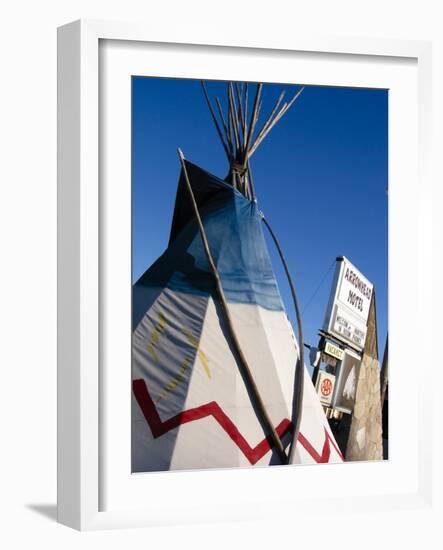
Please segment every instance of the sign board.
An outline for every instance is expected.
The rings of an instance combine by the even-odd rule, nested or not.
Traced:
[[[322,404],[329,406],[331,404],[333,395],[334,394],[335,376],[324,371],[319,371],[317,378],[316,385],[316,390]]]
[[[333,285],[323,328],[327,332],[343,342],[351,345],[358,350],[363,350],[365,342],[367,329],[366,327],[373,290],[373,285],[346,257],[338,259]]]
[[[344,351],[342,349],[335,345],[330,342],[326,342],[324,349],[324,352],[329,355],[340,361],[342,360],[344,355]]]
[[[337,363],[337,359],[323,352],[321,354],[321,360],[326,364],[334,368],[336,367]]]
[[[332,406],[337,409],[350,414],[354,408],[360,369],[361,359],[357,354],[350,352],[350,350],[345,350],[343,359],[338,369],[336,376],[336,380],[332,402]]]

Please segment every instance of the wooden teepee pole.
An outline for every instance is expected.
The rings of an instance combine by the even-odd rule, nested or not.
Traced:
[[[293,97],[289,102],[290,103],[285,103],[277,114],[273,113],[257,137],[252,145],[249,150],[249,157],[251,157],[257,148],[262,142],[266,137],[275,125],[285,114],[299,97],[305,88],[304,85]]]
[[[221,130],[219,125],[206,88],[204,81],[201,81],[201,84],[207,103],[209,109],[215,126],[218,134],[221,141],[229,162],[231,159],[231,155],[228,144],[226,144]]]
[[[270,438],[278,454],[282,464],[286,464],[288,459],[281,440],[277,433],[267,412],[265,406],[253,377],[252,373],[237,337],[219,274],[211,253],[205,231],[189,178],[183,153],[179,148],[178,153],[182,168],[187,188],[196,218],[206,257],[215,280],[217,292],[227,324],[228,331],[232,341],[237,357],[239,366],[245,381],[247,390],[250,395],[253,405],[258,413],[259,420],[264,430],[266,436]]]

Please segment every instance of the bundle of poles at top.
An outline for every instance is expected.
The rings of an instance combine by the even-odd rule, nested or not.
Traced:
[[[216,96],[215,101],[218,117],[209,96],[204,80],[200,82],[214,123],[229,163],[229,173],[226,180],[250,200],[255,201],[256,197],[249,161],[256,150],[275,125],[291,107],[305,88],[301,87],[289,101],[282,103],[285,96],[284,89],[280,94],[271,112],[265,122],[259,125],[259,121],[262,104],[262,97],[263,83],[256,83],[252,111],[248,112],[250,88],[255,86],[247,83],[227,82],[227,111],[223,113],[223,109],[220,99]]]

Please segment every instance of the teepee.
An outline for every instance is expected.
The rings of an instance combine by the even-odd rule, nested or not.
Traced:
[[[133,315],[132,374],[133,396],[132,429],[132,468],[134,472],[296,463],[341,462],[342,456],[329,427],[319,400],[303,362],[301,324],[297,341],[285,311],[271,264],[263,231],[263,220],[273,233],[257,205],[249,160],[265,137],[301,94],[302,88],[286,103],[282,92],[267,121],[258,129],[263,84],[257,84],[249,115],[248,84],[227,83],[227,112],[216,98],[216,111],[202,82],[207,103],[229,163],[228,177],[220,179],[185,159],[180,150],[181,169],[168,248],[133,286]],[[297,307],[294,289],[289,281]]]

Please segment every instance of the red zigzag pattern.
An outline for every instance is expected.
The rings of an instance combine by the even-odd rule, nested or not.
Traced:
[[[232,421],[215,401],[184,411],[164,421],[161,420],[155,405],[150,395],[144,379],[135,379],[133,383],[133,390],[137,401],[151,430],[153,437],[157,438],[185,423],[192,422],[210,416],[214,418],[243,453],[252,466],[257,463],[272,447],[272,443],[266,437],[256,446],[252,448]],[[317,463],[325,463],[329,461],[331,451],[330,443],[343,460],[343,456],[326,429],[325,427],[325,441],[320,455],[303,434],[299,433],[298,438],[299,442]],[[275,429],[281,439],[292,430],[292,422],[285,418]]]

